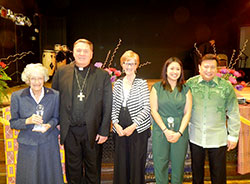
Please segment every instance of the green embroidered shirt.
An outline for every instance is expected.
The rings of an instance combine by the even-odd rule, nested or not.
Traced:
[[[240,128],[240,122],[239,107],[234,89],[232,85],[227,81],[219,77],[215,76],[213,80],[207,82],[199,75],[188,79],[187,84],[190,88],[192,93],[193,99],[192,115],[190,120],[189,129],[190,142],[205,148],[216,148],[227,145],[227,140],[237,142]]]

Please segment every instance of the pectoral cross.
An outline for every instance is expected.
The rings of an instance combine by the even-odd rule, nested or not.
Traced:
[[[77,98],[78,97],[80,101],[83,101],[83,98],[85,98],[85,96],[81,91],[78,96],[77,94]]]

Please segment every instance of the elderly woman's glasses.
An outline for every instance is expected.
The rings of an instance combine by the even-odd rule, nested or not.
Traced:
[[[124,62],[123,64],[127,66],[135,66],[137,64],[135,63],[130,63]]]

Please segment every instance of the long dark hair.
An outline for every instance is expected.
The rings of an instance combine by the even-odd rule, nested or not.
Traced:
[[[183,65],[180,59],[176,57],[169,57],[171,58],[167,59],[163,66],[161,76],[162,80],[161,84],[165,89],[166,90],[172,92],[172,89],[167,79],[167,77],[168,77],[166,73],[167,71],[168,66],[173,62],[177,62],[180,65],[181,69],[181,74],[179,78],[178,77],[176,86],[179,92],[183,91],[182,90],[182,89],[184,82],[185,84],[184,77]]]

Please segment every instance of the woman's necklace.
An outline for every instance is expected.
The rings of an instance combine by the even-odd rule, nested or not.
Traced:
[[[79,81],[76,68],[75,69],[75,75],[78,86],[80,92],[78,96],[77,94],[77,99],[78,97],[80,101],[83,101],[83,98],[85,98],[85,95],[83,94],[83,90],[86,84],[86,82],[90,69],[90,67],[89,67],[85,77],[83,81],[82,85],[81,87]]]

